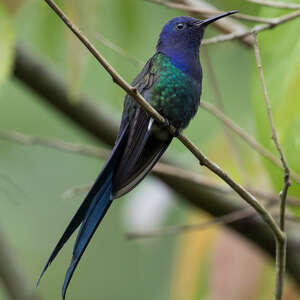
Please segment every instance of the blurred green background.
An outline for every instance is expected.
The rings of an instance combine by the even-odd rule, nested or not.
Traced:
[[[269,299],[272,294],[273,270],[266,258],[248,246],[239,251],[235,258],[224,250],[235,244],[244,244],[239,238],[219,229],[211,229],[204,232],[147,240],[127,240],[124,233],[137,229],[140,219],[135,220],[135,215],[146,213],[144,228],[159,228],[169,225],[204,220],[208,217],[187,205],[165,187],[154,181],[145,180],[135,191],[115,202],[90,244],[75,273],[67,295],[67,299],[176,299],[180,300],[201,299],[220,299],[212,292],[219,246],[233,266],[238,262],[253,273],[249,272],[257,280],[246,288],[247,275],[242,267],[231,278],[239,277],[242,281],[240,294],[222,299]],[[42,0],[0,0],[0,128],[11,129],[30,134],[47,137],[56,137],[68,141],[85,144],[99,144],[90,136],[39,100],[37,95],[28,89],[11,75],[15,42],[22,42],[34,56],[41,59],[68,84],[70,95],[87,94],[99,107],[108,111],[113,119],[119,120],[123,103],[124,93],[71,34]],[[43,148],[24,146],[0,140],[0,227],[9,240],[18,260],[33,285],[36,281],[49,254],[85,194],[81,194],[71,199],[62,199],[62,193],[71,187],[92,182],[103,165],[104,161]],[[154,52],[159,33],[163,25],[171,18],[185,13],[138,0],[68,0],[57,1],[100,51],[126,80],[131,81],[141,69],[97,40],[97,32],[123,48],[134,57],[146,61]],[[300,85],[300,52],[299,19],[270,31],[260,34],[259,39],[264,68],[276,124],[283,147],[291,167],[300,174],[299,152],[300,148]],[[263,144],[276,154],[270,138],[270,131],[253,52],[237,41],[207,46],[202,49],[209,56],[224,103],[226,114],[257,138]],[[258,188],[280,190],[283,176],[280,170],[258,156],[255,152],[239,140],[235,138],[236,148],[241,158],[241,166],[237,165],[220,122],[201,109],[185,132],[205,153],[240,182],[249,184]],[[70,261],[73,238],[58,257],[44,277],[38,289],[43,299],[60,299],[61,287],[66,269]],[[232,0],[209,1],[220,9],[239,9],[244,13],[272,17],[285,12],[250,4],[246,1]],[[213,180],[218,180],[200,168],[193,157],[176,139],[168,151],[169,155],[197,172],[201,172]],[[204,70],[204,88],[202,100],[215,103],[214,94],[206,70],[205,57],[201,53]],[[159,218],[155,212],[160,210],[160,204],[155,202],[155,209],[143,211],[143,198],[159,197],[159,193],[151,192],[154,186],[159,191],[164,210]],[[300,197],[299,184],[294,183],[289,193]],[[238,256],[249,250],[252,256],[239,262]],[[217,31],[210,27],[205,37],[216,35]],[[0,299],[8,299],[0,283]],[[294,290],[289,288],[290,299],[297,299]],[[260,268],[254,268],[254,260]]]

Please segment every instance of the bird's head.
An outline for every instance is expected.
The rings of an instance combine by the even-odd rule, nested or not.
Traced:
[[[232,11],[214,16],[207,19],[202,20],[187,16],[176,17],[170,20],[163,28],[161,32],[159,40],[157,46],[157,50],[164,53],[168,55],[168,52],[174,53],[174,51],[184,51],[188,49],[194,50],[198,51],[199,46],[204,33],[204,31],[207,25],[229,15],[236,13],[238,11]]]

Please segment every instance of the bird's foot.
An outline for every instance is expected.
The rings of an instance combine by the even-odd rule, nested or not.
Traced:
[[[172,124],[166,117],[164,120],[164,123],[160,126],[164,129],[169,129],[169,127],[173,125]],[[180,128],[175,128],[174,126],[172,127],[176,130],[173,133],[174,136],[177,137],[182,133],[182,129]]]
[[[175,136],[173,137],[178,137],[180,134],[181,136],[181,134],[183,130],[180,128],[175,128],[175,131],[173,135]]]
[[[171,124],[169,120],[166,118],[164,118],[164,123],[161,124],[161,127],[165,129],[169,128]]]

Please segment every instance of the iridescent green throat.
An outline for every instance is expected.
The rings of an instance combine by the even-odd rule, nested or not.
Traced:
[[[177,128],[185,128],[196,112],[199,105],[201,86],[201,82],[198,82],[193,78],[175,66],[167,56],[161,53],[159,53],[154,59],[151,70],[151,73],[156,74],[157,78],[150,95],[150,103]]]

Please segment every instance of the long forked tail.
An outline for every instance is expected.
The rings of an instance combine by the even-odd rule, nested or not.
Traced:
[[[111,195],[112,187],[112,177],[113,173],[112,170],[107,177],[105,181],[98,192],[95,196],[91,204],[83,221],[74,246],[73,251],[73,255],[71,263],[66,273],[65,279],[62,290],[62,296],[64,300],[65,298],[66,291],[76,267],[91,238],[93,234],[97,228],[99,224],[105,215],[112,202],[112,193]]]
[[[118,162],[122,153],[126,139],[126,134],[128,126],[126,126],[121,133],[109,158],[105,166],[99,175],[91,189],[64,232],[50,256],[37,282],[37,286],[49,266],[67,241],[78,227],[81,223],[81,227],[77,237],[73,251],[73,255],[71,263],[67,271],[62,292],[63,298],[65,297],[66,291],[75,269],[94,232],[106,213],[112,202],[112,198],[111,194],[112,188],[112,178],[115,166]]]

